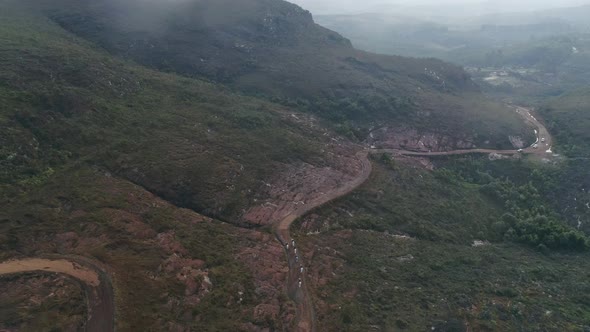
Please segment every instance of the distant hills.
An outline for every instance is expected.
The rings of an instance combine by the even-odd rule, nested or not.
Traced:
[[[590,32],[590,26],[586,19],[590,14],[590,5],[577,7],[552,9],[544,11],[513,13],[488,14],[483,16],[469,15],[464,11],[460,11],[464,16],[455,20],[451,14],[432,17],[418,13],[401,11],[396,13],[383,12],[352,15],[325,15],[316,17],[319,23],[342,34],[351,39],[354,45],[362,49],[383,53],[417,57],[435,57],[461,64],[466,64],[473,53],[506,46],[507,44],[528,42],[532,40],[567,34]]]

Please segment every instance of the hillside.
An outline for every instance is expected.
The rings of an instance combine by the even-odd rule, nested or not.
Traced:
[[[576,29],[588,31],[590,27],[587,20],[588,15],[590,15],[590,5],[586,4],[575,6],[570,5],[566,7],[562,4],[556,8],[532,11],[526,11],[511,13],[501,13],[484,15],[473,18],[469,23],[482,24],[516,25],[521,24],[527,24],[543,22],[564,22],[569,24]]]
[[[489,183],[469,179],[460,165],[432,172],[428,160],[410,158],[402,163],[382,155],[366,160],[369,149],[360,143],[376,128],[388,139],[403,127],[406,142],[441,150],[478,145],[509,146],[509,135],[532,139],[531,129],[511,110],[484,98],[464,70],[439,61],[380,56],[354,50],[344,38],[315,24],[307,12],[279,0],[215,1],[98,1],[32,1],[10,0],[0,2],[0,262],[30,257],[90,260],[111,284],[116,331],[293,331],[299,326],[302,302],[286,283],[298,276],[299,256],[287,257],[272,228],[278,223],[354,190],[375,167],[371,180],[357,192],[317,210],[317,215],[340,219],[315,239],[304,239],[306,231],[322,230],[313,222],[296,232],[302,259],[315,240],[341,246],[346,258],[365,252],[370,266],[380,264],[391,251],[378,238],[365,239],[382,249],[365,246],[365,241],[332,242],[332,230],[404,232],[419,239],[426,251],[444,254],[448,266],[431,265],[446,276],[453,275],[455,265],[465,271],[479,262],[462,256],[474,239],[495,241],[505,255],[546,247],[549,255],[564,250],[576,263],[588,243],[585,237],[559,223],[553,207],[522,183],[512,185],[500,174],[490,180],[478,172],[481,165],[466,163],[465,168]],[[87,329],[88,305],[78,281],[44,271],[40,273],[0,273],[0,330]],[[334,302],[319,302],[318,326],[334,326],[331,308],[348,295],[339,282],[320,285],[310,278],[310,297],[314,304],[326,285]],[[382,280],[387,295],[393,294],[391,279],[376,278],[360,292],[368,309],[358,315],[384,314],[392,304],[380,296],[376,306],[367,297]],[[411,280],[416,274],[425,282],[432,278],[430,258],[424,258],[402,277]],[[486,264],[485,282],[493,282],[494,277],[517,274],[508,262],[498,272]],[[353,260],[345,273],[331,276],[356,281],[365,263]],[[490,296],[514,294],[503,277],[501,286],[489,288]],[[583,295],[564,304],[563,321],[570,317],[571,305],[589,303]],[[492,195],[522,196],[517,206],[505,205]],[[343,323],[366,331],[369,325],[348,316]],[[548,221],[526,229],[537,211]],[[534,258],[552,267],[552,257],[533,252]],[[496,225],[507,211],[514,214],[515,222]],[[582,275],[569,268],[567,275],[572,284]],[[414,301],[408,309],[394,314],[419,313]],[[527,181],[532,169],[519,168],[525,176],[511,178]],[[476,291],[482,285],[460,278],[470,289]],[[544,231],[561,240],[557,243],[539,235]],[[509,165],[521,165],[524,158],[504,161]],[[567,294],[585,292],[566,285]],[[317,261],[309,260],[310,271],[318,270]],[[373,319],[380,327],[391,321]],[[389,271],[369,269],[371,275]],[[539,276],[552,282],[553,274]]]
[[[590,139],[590,133],[588,129],[590,125],[590,88],[586,87],[565,94],[549,101],[542,107],[540,111],[550,125],[551,130],[554,132],[559,145],[560,151],[573,158],[590,157],[590,149],[587,143]]]
[[[553,175],[560,185],[554,191],[553,201],[558,205],[563,214],[569,218],[571,224],[576,225],[581,229],[590,232],[590,226],[586,221],[590,216],[590,193],[587,189],[590,185],[590,175],[587,171],[590,159],[590,148],[587,143],[590,139],[589,129],[590,125],[590,88],[584,87],[549,100],[540,107],[539,112],[546,120],[551,131],[555,133],[556,151],[568,157],[567,167],[563,167],[563,171]]]
[[[3,15],[0,95],[3,101],[2,116],[2,183],[11,186],[40,182],[47,175],[70,163],[98,166],[125,177],[181,205],[222,217],[236,217],[242,205],[247,204],[247,189],[263,186],[261,181],[291,163],[303,161],[322,166],[330,163],[320,156],[320,147],[325,149],[330,140],[323,130],[313,127],[313,119],[297,118],[288,108],[256,99],[240,96],[221,86],[157,72],[115,59],[84,41],[76,38],[42,17],[5,10]]]
[[[292,4],[278,0],[239,0],[179,2],[172,5],[141,1],[128,1],[123,5],[118,1],[77,1],[60,0],[45,3],[43,7],[46,15],[65,29],[100,46],[113,54],[130,59],[150,67],[191,77],[201,77],[227,85],[241,92],[272,99],[283,104],[296,106],[318,115],[343,132],[362,140],[366,137],[366,129],[373,126],[391,125],[416,127],[425,132],[432,132],[459,140],[472,140],[477,145],[493,144],[509,145],[508,136],[527,136],[529,132],[512,112],[499,105],[485,102],[477,87],[461,68],[436,60],[420,60],[400,57],[382,56],[355,50],[347,39],[314,23],[310,13]],[[466,100],[482,100],[482,106],[475,108]]]
[[[88,42],[69,33],[50,20],[16,1],[0,2],[0,260],[48,255],[81,256],[99,262],[113,278],[117,324],[119,331],[193,329],[208,331],[231,330],[259,330],[265,326],[288,330],[296,311],[284,294],[284,275],[281,248],[267,229],[254,230],[234,226],[249,224],[242,218],[246,209],[262,204],[266,198],[267,183],[286,175],[293,169],[328,170],[312,179],[319,186],[330,176],[338,177],[355,163],[345,158],[359,148],[340,141],[340,137],[319,127],[316,120],[291,108],[234,93],[224,86],[156,71],[114,57]],[[36,330],[81,323],[74,320],[86,305],[72,298],[72,305],[59,305],[62,316],[44,320],[35,315],[56,301],[43,295],[51,292],[51,286],[28,287],[27,279],[0,277],[0,286],[20,289],[22,296],[36,299],[15,312],[13,299],[0,297],[0,329],[17,329],[29,326]],[[251,223],[248,228],[261,228]],[[65,318],[72,313],[72,322]]]
[[[576,179],[565,169],[517,160],[490,161],[487,157],[470,157],[418,159],[402,157],[374,156],[372,178],[351,195],[322,208],[301,219],[296,237],[306,255],[312,292],[316,300],[319,329],[323,331],[365,331],[369,330],[416,331],[430,330],[451,331],[504,331],[525,330],[580,331],[590,324],[590,318],[586,313],[589,307],[584,279],[588,269],[589,236],[576,231],[575,227],[589,233],[588,210],[583,206],[590,197],[582,189],[589,184],[581,175]]]

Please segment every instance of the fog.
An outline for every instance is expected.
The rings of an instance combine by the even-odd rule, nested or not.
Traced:
[[[388,12],[396,14],[417,16],[422,12],[427,16],[435,13],[439,15],[455,16],[468,15],[484,15],[489,14],[544,10],[554,8],[580,6],[578,5],[590,4],[590,0],[485,0],[289,0],[316,14],[352,14],[357,13]]]

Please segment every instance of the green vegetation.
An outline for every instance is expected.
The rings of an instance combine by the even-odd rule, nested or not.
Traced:
[[[281,1],[244,0],[202,1],[186,3],[164,4],[134,0],[122,3],[112,0],[88,1],[59,0],[44,2],[42,6],[35,2],[45,15],[65,29],[107,50],[112,54],[132,60],[149,67],[190,77],[200,77],[227,85],[241,92],[294,106],[322,117],[328,126],[335,128],[348,126],[363,131],[377,123],[413,126],[452,137],[473,137],[480,146],[494,142],[505,147],[509,146],[508,135],[527,136],[528,130],[519,117],[508,109],[486,99],[461,68],[435,59],[422,60],[370,54],[353,49],[348,40],[333,32],[314,24],[311,15],[297,6]]]
[[[377,159],[382,165],[376,167],[372,180],[353,196],[334,206],[324,209],[331,220],[338,220],[328,227],[332,230],[343,229],[358,229],[405,234],[425,240],[469,244],[476,240],[484,240],[497,242],[512,241],[524,243],[540,249],[573,250],[585,251],[590,248],[590,239],[583,233],[568,225],[567,220],[559,213],[564,210],[562,201],[553,202],[559,183],[555,180],[569,177],[567,169],[554,168],[538,169],[538,165],[526,165],[513,161],[506,161],[500,166],[492,165],[501,161],[492,162],[476,157],[438,159],[442,168],[429,172],[397,162],[384,155]],[[510,175],[510,166],[515,172]],[[355,211],[351,216],[349,211]]]
[[[556,138],[558,151],[573,159],[590,157],[590,146],[587,144],[590,140],[590,88],[582,88],[549,101],[540,110],[540,112],[548,124],[548,128]]]
[[[491,161],[481,156],[443,157],[434,159],[436,170],[427,172],[418,161],[391,158],[385,155],[375,158],[373,177],[360,190],[302,220],[303,232],[320,230],[320,234],[306,237],[301,234],[303,250],[314,252],[310,267],[319,282],[313,286],[321,329],[327,331],[366,331],[371,325],[383,330],[427,330],[433,327],[440,330],[465,331],[468,325],[474,330],[491,331],[523,330],[582,331],[590,324],[590,317],[585,314],[590,304],[581,294],[587,273],[588,237],[568,224],[569,216],[561,213],[566,206],[553,199],[569,188],[561,188],[560,180],[570,177],[567,167],[547,165],[521,160]],[[396,236],[409,235],[411,239]]]
[[[537,103],[590,83],[590,38],[588,26],[582,18],[590,12],[590,5],[578,8],[569,8],[536,14],[523,13],[504,16],[500,14],[488,17],[470,17],[447,19],[440,17],[425,21],[421,15],[415,17],[383,13],[375,13],[352,15],[329,15],[316,17],[320,24],[339,32],[351,40],[359,48],[381,53],[417,57],[428,57],[437,58],[467,67],[469,73],[485,92],[495,97],[523,104]]]
[[[87,315],[85,301],[85,293],[78,283],[63,276],[31,274],[22,274],[20,275],[8,275],[0,276],[0,329],[9,331],[14,330],[31,332],[38,331],[57,331],[82,330]]]
[[[176,330],[229,331],[264,328],[285,330],[284,317],[293,316],[287,300],[281,299],[277,314],[260,318],[258,306],[275,300],[257,285],[255,268],[239,258],[245,249],[262,248],[260,236],[234,226],[264,182],[295,161],[330,168],[325,151],[333,135],[321,126],[360,141],[372,125],[411,126],[423,132],[473,137],[480,146],[507,147],[510,134],[530,138],[530,131],[515,113],[485,98],[461,68],[438,61],[379,56],[354,50],[346,39],[313,23],[309,14],[282,1],[230,0],[166,3],[135,1],[5,1],[0,3],[0,259],[47,254],[88,256],[108,266],[115,288],[118,331]],[[327,297],[343,305],[341,316],[323,316],[321,322],[332,329],[366,330],[373,323],[388,328],[427,329],[426,313],[443,297],[463,307],[436,305],[433,313],[442,317],[441,328],[458,326],[462,317],[486,328],[510,329],[520,324],[535,329],[543,325],[567,331],[588,322],[584,283],[574,284],[585,276],[582,250],[589,245],[586,237],[561,221],[561,216],[571,224],[580,216],[557,206],[562,199],[578,197],[551,180],[551,175],[574,184],[583,166],[533,173],[523,165],[502,164],[502,170],[471,160],[426,172],[418,165],[378,156],[372,180],[356,193],[318,211],[328,223],[316,227],[334,233],[353,228],[354,238],[341,248],[349,264],[340,277],[327,285]],[[398,251],[418,263],[398,274],[382,267],[403,263],[391,257],[391,248],[362,230],[405,234],[418,238]],[[581,264],[568,270],[565,284],[553,280],[560,260]],[[357,282],[359,303],[344,304],[342,289]],[[491,254],[470,252],[474,239],[495,242]],[[412,299],[405,308],[394,284],[402,284],[404,296]],[[56,304],[57,312],[81,311],[74,300],[71,308]],[[522,242],[541,250],[533,251],[508,241]],[[542,298],[540,282],[554,299]],[[303,111],[320,116],[321,122],[312,121]],[[363,284],[361,271],[366,271],[371,279]],[[394,321],[389,314],[403,306]],[[523,263],[525,273],[511,266]],[[569,300],[556,294],[572,295]]]
[[[542,249],[546,248],[572,250],[585,250],[589,248],[588,237],[581,230],[588,232],[587,225],[577,224],[581,219],[587,216],[587,209],[584,205],[587,200],[587,193],[582,189],[589,180],[585,174],[576,175],[576,169],[581,165],[575,162],[564,163],[552,166],[542,166],[535,162],[530,163],[521,161],[508,160],[491,162],[481,158],[466,157],[441,161],[441,166],[447,168],[451,173],[465,181],[478,185],[479,190],[503,208],[504,214],[493,226],[499,236],[506,240],[522,242]],[[581,204],[577,207],[578,199]]]
[[[235,223],[252,196],[248,193],[262,185],[260,181],[290,162],[301,161],[323,165],[319,151],[328,138],[307,123],[294,121],[288,108],[262,100],[239,95],[222,86],[152,70],[113,57],[97,47],[67,32],[50,20],[15,1],[0,2],[0,256],[0,260],[51,253],[88,256],[105,264],[114,275],[118,330],[169,330],[178,326],[206,331],[239,330],[243,324],[281,327],[282,322],[276,319],[269,322],[254,317],[253,308],[266,300],[253,292],[253,272],[234,258],[240,249],[258,245],[250,240],[241,240],[240,229],[215,221],[204,221],[204,217],[177,207],[183,206]],[[178,270],[168,270],[170,254],[157,235],[168,233],[186,249],[185,259],[202,260],[213,287],[206,297],[200,291],[187,294],[186,287],[177,277]],[[170,205],[141,188],[146,188],[177,205]],[[194,280],[200,286],[203,276]]]
[[[481,85],[483,89],[501,97],[516,100],[520,103],[528,103],[543,104],[549,99],[590,84],[590,35],[569,33],[559,36],[533,40],[501,47],[491,50],[483,50],[479,53],[475,53],[465,60],[465,64],[474,67],[469,71]]]
[[[584,331],[590,324],[588,292],[588,255],[544,254],[513,245],[487,245],[476,247],[419,240],[398,239],[381,233],[335,231],[307,238],[303,246],[308,250],[316,246],[322,249],[320,254],[314,256],[309,268],[319,272],[319,277],[329,281],[324,285],[314,285],[318,308],[319,328],[323,331],[366,331],[372,329],[387,331],[424,331],[432,329],[444,331],[466,331],[468,327],[477,331]]]
[[[487,53],[480,59],[473,59],[469,64],[485,67],[494,67],[513,66],[531,68],[535,68],[542,71],[556,73],[560,66],[569,67],[577,62],[582,63],[581,59],[588,57],[588,36],[582,35],[566,35],[527,42],[495,50]],[[578,67],[577,70],[583,69]]]
[[[149,70],[114,58],[63,30],[50,20],[27,11],[19,11],[16,4],[4,2],[2,6],[0,37],[2,44],[0,78],[0,96],[3,106],[0,112],[1,133],[0,164],[1,201],[7,202],[16,192],[41,185],[54,172],[74,162],[104,167],[178,204],[228,220],[236,217],[248,200],[247,190],[260,186],[256,180],[270,176],[279,164],[298,160],[320,164],[319,147],[324,138],[321,133],[290,120],[286,108],[256,99],[239,96],[218,85]]]
[[[509,14],[505,17],[501,14],[486,16],[464,14],[458,17],[456,12],[449,18],[437,14],[431,16],[415,13],[404,15],[403,11],[395,13],[369,13],[345,15],[321,15],[316,17],[319,23],[342,34],[351,39],[354,45],[362,49],[380,53],[417,57],[432,57],[463,65],[473,65],[477,62],[481,63],[485,61],[487,66],[496,65],[505,65],[502,60],[545,60],[554,61],[558,52],[562,55],[568,55],[572,45],[564,49],[559,41],[561,36],[588,33],[587,26],[580,17],[574,17],[590,11],[590,7],[572,9],[567,14],[554,11],[543,13],[520,13],[527,18],[517,19],[518,13]],[[519,53],[525,45],[535,45],[536,53],[531,46],[528,52]],[[552,39],[558,45],[550,45],[548,41]],[[561,17],[552,21],[548,17]],[[518,53],[522,55],[528,53],[528,56],[520,57]],[[465,13],[466,8],[461,8],[461,12]]]
[[[347,229],[359,229],[406,234],[428,240],[467,244],[471,243],[476,239],[486,240],[492,237],[492,224],[501,217],[501,211],[483,195],[479,191],[477,187],[460,181],[453,175],[443,170],[432,173],[405,163],[391,160],[386,155],[378,158],[380,163],[375,163],[371,180],[352,195],[338,202],[321,209],[323,215],[328,217],[327,223],[330,230]]]
[[[544,207],[538,191],[531,183],[518,187],[509,181],[493,181],[481,187],[482,191],[500,202],[504,202],[507,213],[503,215],[502,220],[493,225],[499,233],[504,233],[505,239],[519,241],[534,246],[540,249],[548,248],[555,249],[586,250],[590,248],[590,241],[584,233],[575,230],[561,223],[558,216],[548,213]]]
[[[67,169],[57,173],[40,189],[16,197],[8,207],[0,212],[0,260],[16,256],[33,256],[49,253],[86,255],[107,265],[114,277],[118,329],[125,331],[148,330],[165,330],[170,323],[205,331],[236,330],[245,322],[267,324],[253,319],[253,306],[262,300],[253,291],[252,272],[233,257],[240,248],[254,246],[248,239],[242,239],[237,229],[169,205],[136,186],[98,170],[82,169]],[[178,270],[172,270],[171,255],[161,234],[172,234],[172,238],[186,249],[186,253],[177,250],[184,258],[201,260],[213,285],[212,290],[197,303],[177,276]],[[236,300],[238,292],[242,292],[242,303]]]

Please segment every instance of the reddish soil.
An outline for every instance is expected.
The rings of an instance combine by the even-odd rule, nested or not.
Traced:
[[[279,241],[283,246],[287,255],[289,269],[287,286],[289,294],[296,304],[297,308],[297,313],[295,331],[315,331],[315,316],[313,308],[313,304],[308,291],[304,273],[299,272],[302,266],[305,272],[306,267],[304,263],[302,253],[295,253],[295,247],[292,242],[289,229],[292,223],[298,218],[312,210],[347,194],[351,192],[367,180],[371,173],[371,164],[367,157],[368,152],[364,150],[356,154],[354,163],[356,172],[355,176],[349,178],[347,182],[344,182],[321,195],[315,197],[307,201],[306,204],[290,209],[292,210],[274,225],[275,233]],[[301,280],[301,286],[298,284]]]
[[[325,166],[316,166],[303,162],[284,166],[284,170],[263,184],[252,202],[253,207],[247,210],[241,218],[246,223],[258,225],[273,225],[295,211],[307,211],[312,209],[315,201],[325,201],[325,198],[330,196],[332,191],[336,188],[342,187],[355,180],[363,166],[362,160],[351,151],[359,150],[358,146],[347,144],[333,143],[326,146]]]

